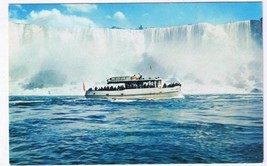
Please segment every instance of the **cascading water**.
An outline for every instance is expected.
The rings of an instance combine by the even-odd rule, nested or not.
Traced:
[[[152,28],[141,30],[113,29],[101,28],[75,29],[61,29],[41,27],[36,25],[29,25],[13,23],[9,23],[9,35],[10,57],[9,62],[10,90],[10,94],[53,94],[64,94],[68,95],[79,94],[83,95],[82,88],[82,82],[85,82],[87,86],[92,86],[100,84],[105,84],[105,80],[109,77],[120,75],[126,75],[140,73],[147,75],[151,74],[160,76],[168,81],[179,80],[183,85],[183,89],[184,93],[229,93],[250,92],[253,88],[262,89],[263,74],[262,53],[262,46],[256,42],[251,29],[251,21],[238,22],[219,25],[203,24],[190,25],[162,28]]]

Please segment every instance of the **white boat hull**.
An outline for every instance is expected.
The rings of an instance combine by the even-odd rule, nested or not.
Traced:
[[[102,91],[96,90],[98,91],[93,90],[89,91],[90,90],[86,91],[85,96],[87,98],[92,98],[111,99],[115,99],[113,100],[120,99],[126,100],[149,99],[162,99],[173,98],[177,97],[181,95],[181,87],[179,86],[174,86],[176,87],[160,88],[144,88],[134,89],[114,90]]]

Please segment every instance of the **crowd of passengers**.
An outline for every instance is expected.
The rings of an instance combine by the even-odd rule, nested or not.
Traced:
[[[118,86],[112,87],[114,86],[109,86],[99,87],[101,88],[95,87],[94,89],[95,91],[99,91],[114,90],[118,90],[131,89],[146,88],[152,88],[156,87],[154,85],[140,84],[139,85],[135,84],[126,84],[125,86],[121,85],[122,86]],[[181,86],[181,84],[179,83],[172,83],[167,85],[165,82],[163,85],[163,88],[173,87],[177,86]],[[90,88],[89,91],[92,91],[93,89],[94,88]]]
[[[179,83],[173,83],[166,85],[164,82],[163,87],[163,88],[170,87],[181,86],[181,84]]]

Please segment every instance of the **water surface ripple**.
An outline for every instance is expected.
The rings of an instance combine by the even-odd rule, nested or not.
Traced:
[[[102,100],[87,100],[82,97],[72,96],[10,96],[9,102],[10,112],[10,164],[96,164],[148,164],[157,163],[161,164],[178,163],[255,163],[263,161],[263,94],[248,94],[232,95],[186,95],[184,99],[176,99],[149,101],[136,101],[126,102]]]

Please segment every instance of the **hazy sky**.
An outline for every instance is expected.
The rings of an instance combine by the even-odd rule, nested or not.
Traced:
[[[252,2],[218,3],[212,3],[137,3],[129,4],[131,3],[99,4],[9,4],[9,17],[10,21],[28,23],[56,27],[108,27],[117,26],[125,28],[136,28],[141,25],[144,27],[163,27],[198,23],[207,22],[205,23],[219,24],[223,23],[254,19],[260,19],[262,16],[262,2]]]

